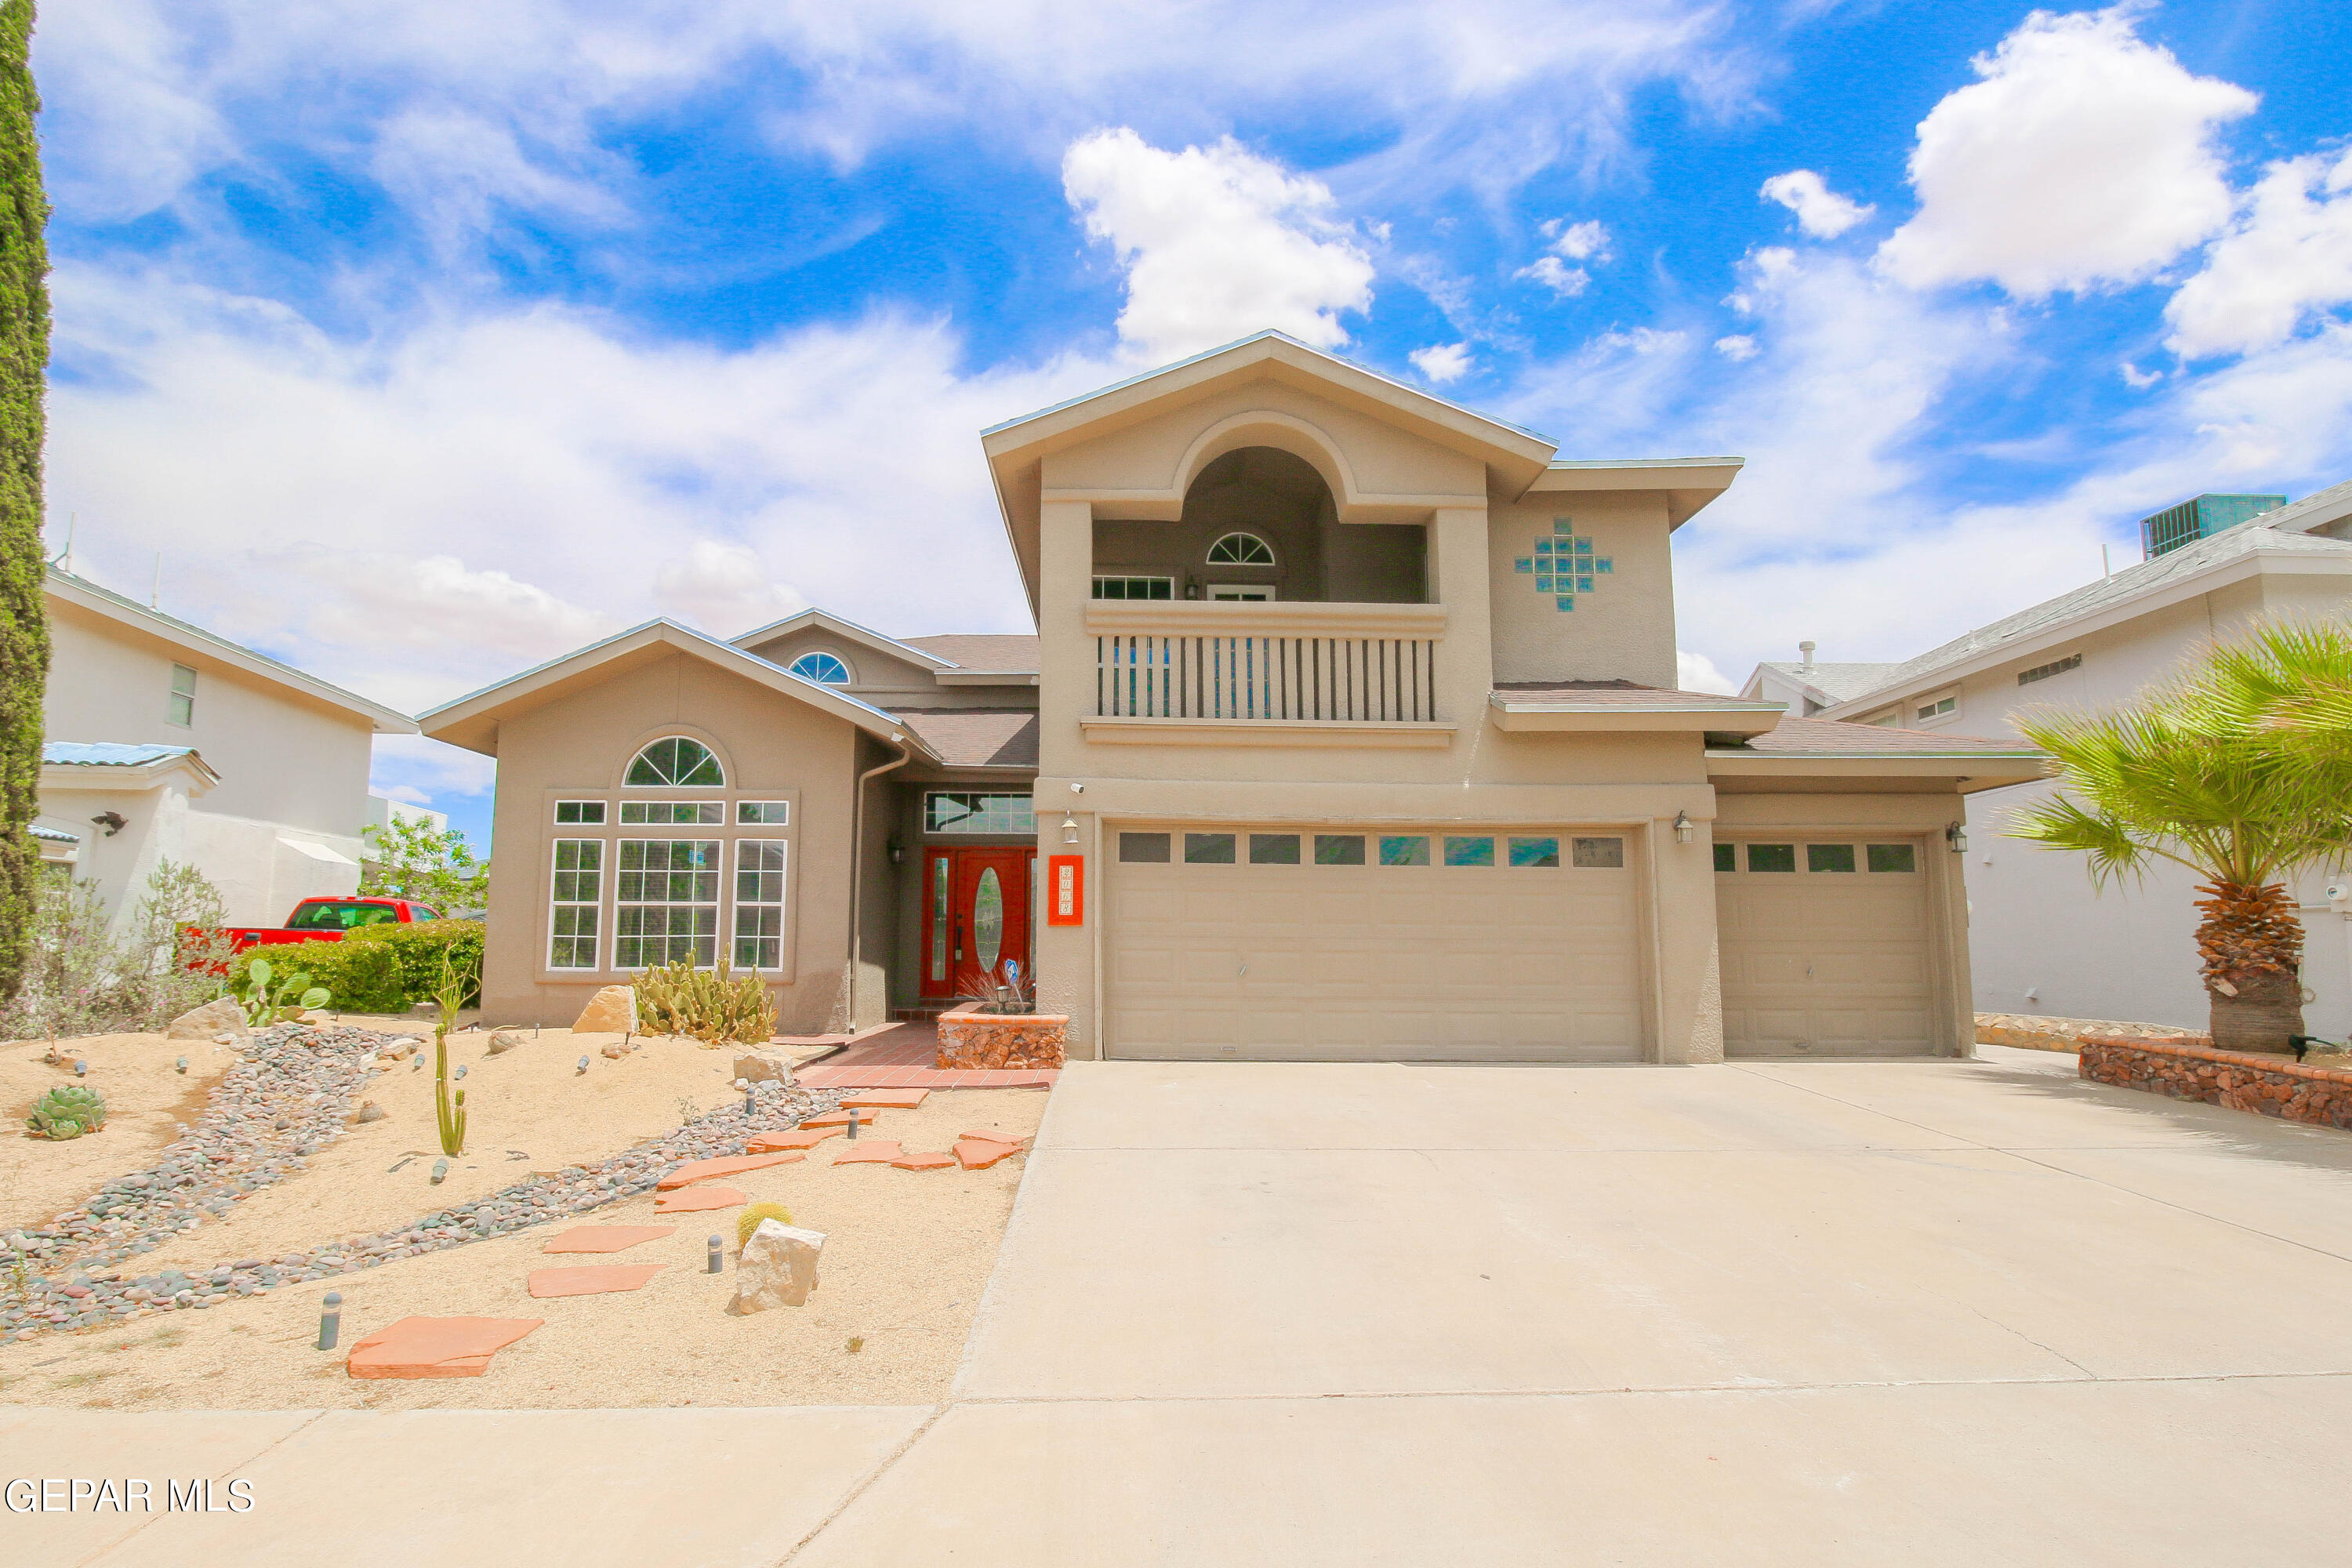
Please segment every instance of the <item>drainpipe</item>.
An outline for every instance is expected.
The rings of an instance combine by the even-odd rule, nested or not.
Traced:
[[[895,759],[859,773],[854,789],[847,941],[845,982],[845,1034],[856,1034],[856,985],[862,952],[860,912],[863,802],[867,784],[879,775],[908,764],[912,753],[904,749],[904,734],[893,733],[889,743],[899,748]]]

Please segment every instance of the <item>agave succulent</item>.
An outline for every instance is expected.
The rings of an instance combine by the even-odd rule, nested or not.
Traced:
[[[36,1101],[26,1123],[35,1134],[61,1142],[100,1130],[107,1117],[104,1097],[95,1089],[80,1084],[64,1084],[50,1089]]]

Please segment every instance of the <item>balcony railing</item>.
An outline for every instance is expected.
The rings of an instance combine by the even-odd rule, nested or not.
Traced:
[[[1444,617],[1442,606],[1186,603],[1092,607],[1087,623],[1096,643],[1096,714],[1100,717],[1245,722],[1424,723],[1437,720],[1436,659]]]

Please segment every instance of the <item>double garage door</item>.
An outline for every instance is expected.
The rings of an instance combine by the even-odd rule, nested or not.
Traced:
[[[1643,967],[1632,841],[1622,834],[1538,826],[1514,830],[1190,827],[1172,824],[1113,831],[1104,931],[1108,1050],[1112,1057],[1188,1059],[1611,1061],[1641,1059]]]
[[[1931,1055],[1937,1049],[1924,845],[1916,841],[1823,837],[1720,841],[1714,846],[1727,1054],[1733,1057]]]

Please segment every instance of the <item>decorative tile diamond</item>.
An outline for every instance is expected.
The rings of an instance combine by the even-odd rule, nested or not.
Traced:
[[[1535,540],[1533,557],[1514,558],[1514,574],[1532,575],[1535,592],[1553,598],[1557,611],[1573,612],[1577,596],[1593,594],[1596,575],[1613,574],[1613,559],[1595,556],[1592,538],[1574,534],[1572,518],[1554,518],[1550,535]]]

